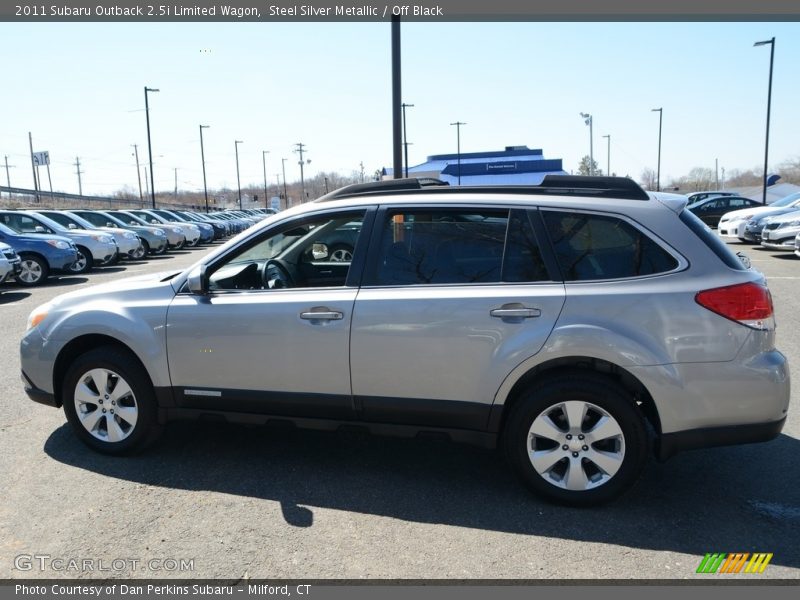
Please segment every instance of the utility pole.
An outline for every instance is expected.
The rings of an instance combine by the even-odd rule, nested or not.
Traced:
[[[145,176],[144,181],[145,179],[145,191],[147,195],[150,195],[148,180],[148,171],[146,165],[144,168],[143,166]]]
[[[409,143],[407,142],[406,111],[406,107],[414,107],[414,104],[401,103],[403,119],[403,141],[404,151],[405,173],[405,177],[408,178],[408,170],[409,166],[408,159],[408,147]]]
[[[364,165],[362,160],[359,164],[360,164],[360,182],[363,183],[364,183],[365,176]]]
[[[79,157],[76,157],[76,164],[75,162],[77,177],[78,177],[79,191],[79,195],[82,195],[82,185],[81,176],[82,172],[80,168],[80,162]]]
[[[177,173],[178,169],[174,167],[174,194],[177,201],[177,193],[178,189],[177,180]]]
[[[610,142],[611,138],[610,134],[602,136],[607,139],[607,171],[606,175],[611,177],[610,162]]]
[[[15,165],[9,165],[8,162],[8,157],[6,154],[4,157],[5,167],[7,178],[7,185],[10,189],[11,186],[9,170],[11,168],[15,168]]]
[[[266,160],[266,154],[270,153],[270,151],[266,151],[262,150],[262,156],[264,179],[264,184],[265,204],[265,208],[269,208],[268,187],[267,181]]]
[[[657,176],[657,190],[655,191],[660,191],[660,179],[661,157],[661,145],[662,131],[663,111],[663,107],[651,109],[651,112],[659,112],[659,126],[658,149]]]
[[[241,190],[240,175],[239,164],[238,145],[244,142],[236,139],[235,141],[236,168],[237,176],[238,199],[239,201],[239,210],[242,210],[242,201]]]
[[[209,126],[200,124],[199,126],[201,149],[201,157],[204,187],[205,204],[206,212],[207,214],[209,211],[208,195],[207,186],[206,174],[204,153],[203,136],[203,129],[211,127]]]
[[[402,81],[401,72],[401,36],[400,17],[392,15],[391,20],[391,54],[392,76],[392,123],[393,135],[392,139],[393,159],[393,179],[402,178],[402,148],[401,144],[402,124],[401,110],[402,96],[401,85]]]
[[[281,158],[282,163],[283,183],[284,193],[285,209],[290,207],[287,187],[285,169],[285,162],[289,159]]]
[[[299,153],[299,161],[301,181],[302,202],[306,202],[306,196],[304,182],[304,163],[303,154],[305,145],[302,143],[297,143],[294,145],[298,148],[294,151]]]
[[[139,189],[140,201],[144,203],[142,191],[141,172],[138,154],[138,144],[133,144],[135,152],[134,153],[136,161],[137,175],[137,180]]]
[[[719,190],[719,170],[718,159],[715,159],[715,189]]]
[[[35,194],[35,202],[38,204],[40,200],[39,193],[39,187],[38,182],[36,165],[34,159],[33,151],[32,136],[31,132],[29,132],[29,136],[30,152],[32,169]]]

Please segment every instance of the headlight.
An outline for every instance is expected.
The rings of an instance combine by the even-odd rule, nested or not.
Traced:
[[[183,233],[183,229],[180,227],[175,227],[174,231],[181,234]]]
[[[47,303],[41,305],[32,311],[29,316],[27,322],[26,327],[26,331],[31,329],[39,324],[49,313],[53,304]]]
[[[155,229],[154,231],[155,235],[162,236],[166,235],[165,234],[165,231],[162,229]]]
[[[127,239],[131,239],[132,240],[137,238],[136,234],[129,232],[127,232],[122,235]]]
[[[52,246],[58,249],[64,250],[70,248],[70,244],[64,241],[54,240],[47,240],[47,243]]]
[[[106,244],[112,243],[113,239],[109,237],[104,235],[92,235],[91,237],[96,241]]]
[[[789,222],[782,225],[782,228],[792,228],[800,226],[800,220],[795,220],[790,222]]]

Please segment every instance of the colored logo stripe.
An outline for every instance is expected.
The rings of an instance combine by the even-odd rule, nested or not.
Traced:
[[[706,553],[696,571],[698,573],[709,574],[714,573],[739,574],[744,567],[744,573],[763,573],[766,567],[773,557],[773,553],[755,553],[751,555],[747,553]]]

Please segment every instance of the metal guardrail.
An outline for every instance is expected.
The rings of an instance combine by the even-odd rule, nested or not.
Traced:
[[[38,206],[45,208],[105,208],[116,208],[133,207],[137,208],[150,207],[149,199],[143,202],[137,198],[129,198],[94,196],[81,195],[62,192],[37,191],[30,189],[4,186],[0,186],[0,203],[5,201],[20,202],[29,207]],[[165,201],[156,197],[157,206],[161,208],[200,209],[199,205],[177,203]],[[38,195],[38,203],[36,199]]]

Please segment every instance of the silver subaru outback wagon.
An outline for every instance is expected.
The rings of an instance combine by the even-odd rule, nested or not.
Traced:
[[[772,299],[762,274],[748,267],[685,208],[685,198],[650,195],[626,178],[548,177],[537,187],[453,188],[409,180],[351,186],[269,218],[210,253],[186,271],[123,280],[62,295],[32,312],[21,346],[22,376],[30,399],[63,409],[78,438],[96,450],[114,455],[140,450],[155,439],[169,420],[213,416],[250,424],[281,420],[324,430],[357,424],[371,431],[410,436],[433,431],[459,441],[502,447],[523,482],[549,501],[586,506],[611,500],[633,485],[652,451],[662,460],[679,451],[701,447],[767,441],[778,435],[786,419],[790,393],[787,359],[776,348]]]

